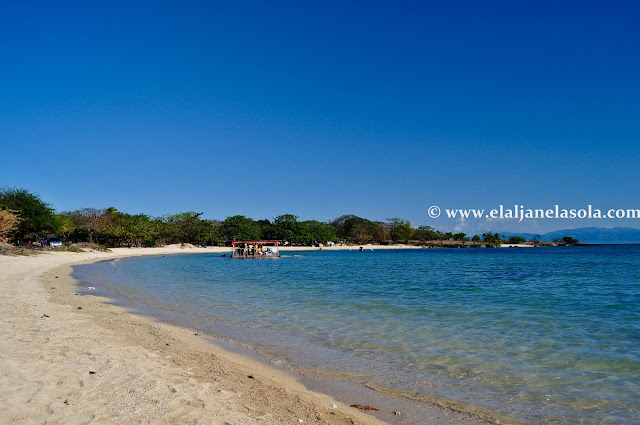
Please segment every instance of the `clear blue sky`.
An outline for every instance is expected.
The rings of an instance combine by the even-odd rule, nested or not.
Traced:
[[[115,207],[125,212],[158,215],[193,210],[215,219],[240,213],[258,219],[291,212],[305,219],[329,220],[347,212],[380,221],[395,216],[448,231],[454,226],[470,233],[491,227],[495,230],[534,232],[595,225],[585,220],[511,223],[457,223],[428,217],[426,208],[489,208],[516,203],[534,208],[598,206],[605,208],[640,208],[640,6],[635,2],[516,2],[512,1],[426,2],[79,2],[4,2],[0,11],[0,185],[29,188],[60,211],[86,207]],[[640,227],[637,220],[611,222],[606,225]]]

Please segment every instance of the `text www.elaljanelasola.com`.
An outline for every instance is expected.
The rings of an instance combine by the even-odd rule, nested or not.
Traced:
[[[528,219],[640,219],[640,209],[603,209],[595,208],[591,205],[578,209],[575,208],[569,209],[562,208],[558,205],[554,205],[553,208],[541,209],[525,208],[525,205],[515,205],[507,207],[500,205],[498,207],[490,210],[482,209],[444,209],[447,217],[454,219],[514,219],[520,221]],[[428,208],[428,215],[432,218],[438,218],[441,214],[441,208],[435,205]]]

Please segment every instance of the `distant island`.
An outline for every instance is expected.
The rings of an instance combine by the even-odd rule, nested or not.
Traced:
[[[563,237],[568,236],[577,239],[582,243],[591,244],[640,244],[640,229],[625,227],[603,228],[590,227],[580,228],[559,230],[542,234],[522,233],[500,232],[506,239],[515,236],[520,236],[528,240],[538,240],[547,242],[560,241]]]

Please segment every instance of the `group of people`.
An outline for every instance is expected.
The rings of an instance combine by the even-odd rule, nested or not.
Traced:
[[[249,245],[245,245],[242,247],[236,247],[233,256],[236,257],[253,257],[257,256],[259,257],[276,255],[277,251],[277,247],[265,246],[256,244],[256,245],[251,244]]]
[[[41,238],[40,240],[31,241],[30,239],[27,243],[28,246],[41,247],[45,247],[47,242],[45,238]],[[20,241],[17,241],[17,245],[20,245]]]

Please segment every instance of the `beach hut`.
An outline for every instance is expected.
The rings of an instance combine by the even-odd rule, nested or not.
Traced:
[[[250,258],[262,258],[279,257],[280,253],[279,249],[280,241],[237,241],[232,243],[232,247],[233,249],[231,257],[234,258],[241,258],[245,259]]]

